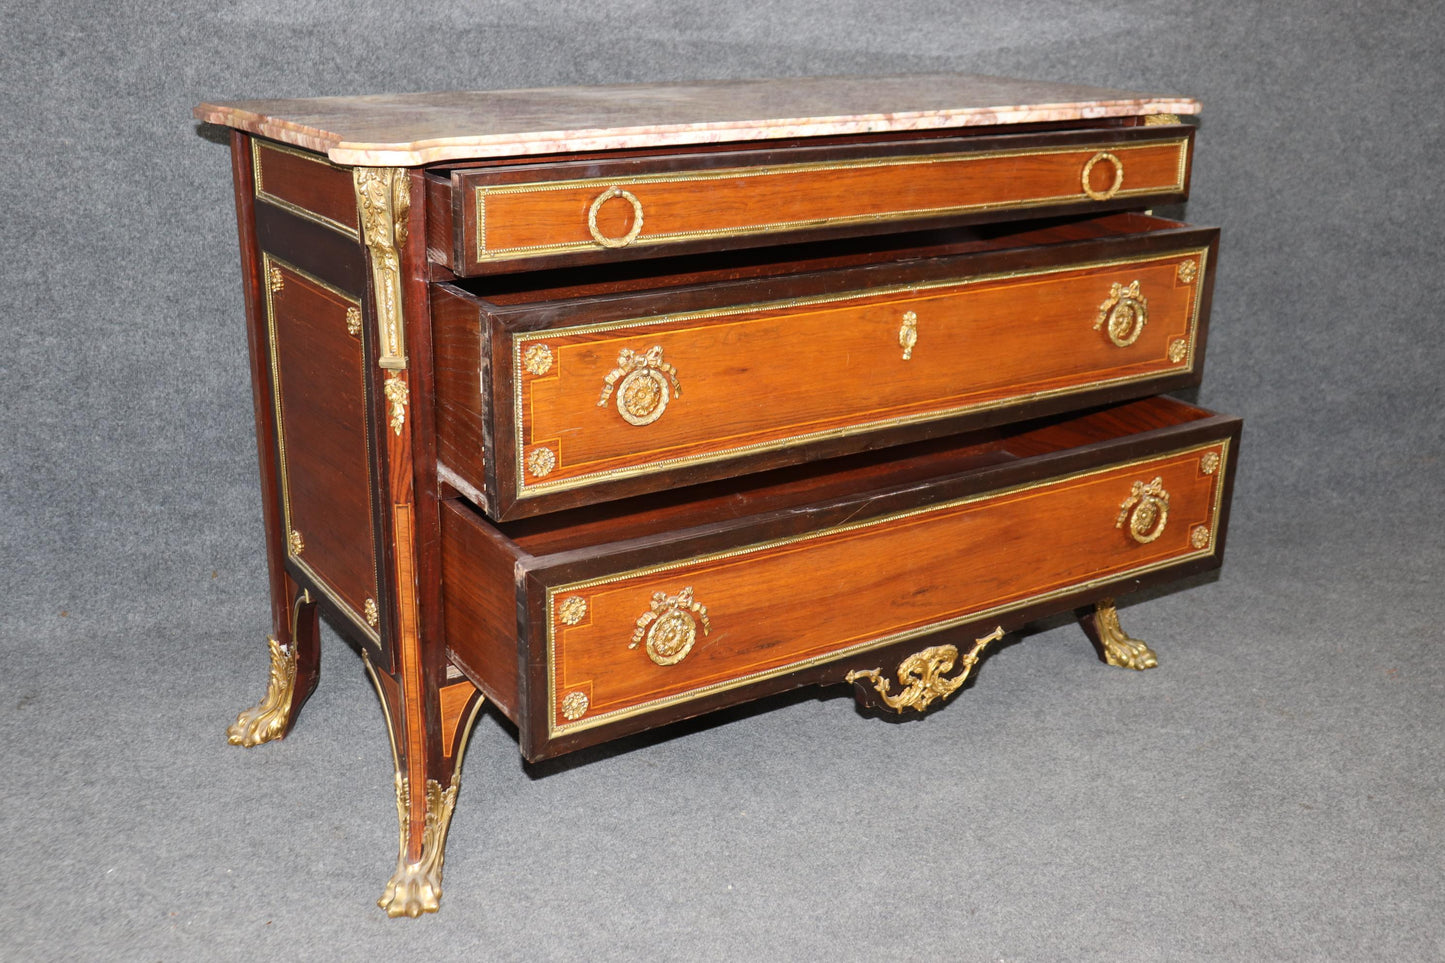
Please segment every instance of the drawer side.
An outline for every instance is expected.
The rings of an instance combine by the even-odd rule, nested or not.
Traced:
[[[518,720],[518,630],[515,546],[493,528],[477,520],[468,509],[446,501],[441,508],[442,593],[449,657],[511,720]]]
[[[443,286],[431,285],[431,299],[438,469],[441,479],[462,491],[469,498],[485,510],[494,507],[486,492],[495,490],[487,475],[492,468],[486,453],[496,449],[488,399],[490,391],[489,363],[490,351],[478,306]]]

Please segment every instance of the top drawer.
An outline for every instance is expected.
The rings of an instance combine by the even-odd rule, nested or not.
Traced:
[[[1184,124],[939,138],[861,144],[685,153],[451,170],[449,179],[432,181],[430,255],[461,276],[534,269],[1046,215],[1115,210],[1183,201],[1187,195],[1194,128]]]

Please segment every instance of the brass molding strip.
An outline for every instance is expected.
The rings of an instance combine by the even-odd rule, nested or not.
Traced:
[[[272,290],[267,286],[265,294],[265,304],[273,405],[278,453],[278,470],[283,516],[283,531],[292,531],[294,527],[290,498],[289,472],[278,351],[277,333]],[[286,558],[312,581],[317,591],[348,617],[367,638],[379,645],[380,637],[376,629],[368,625],[364,615],[343,599],[338,590],[299,555],[291,554]],[[325,282],[262,249],[263,275],[268,275],[272,269],[282,269],[333,294],[359,309],[360,301],[353,296]],[[375,544],[375,497],[368,482],[368,502],[367,525],[371,545]],[[373,584],[372,597],[376,597],[380,582],[377,557],[372,550]],[[370,435],[363,424],[363,436],[368,466],[372,458]],[[363,400],[367,390],[364,359],[360,374]]]
[[[1217,538],[1212,538],[1207,546],[1097,578],[1088,579],[1011,602],[878,637],[778,666],[563,724],[557,725],[557,665],[555,619],[547,619],[548,736],[555,738],[773,678],[963,625],[994,618],[1030,605],[1117,582],[1216,553]],[[564,584],[547,590],[548,612],[555,611],[556,598],[619,581],[696,566],[951,509],[974,502],[1177,458],[1184,455],[1215,450],[1227,462],[1231,439],[1225,438],[1148,456],[984,492],[937,504],[672,562],[642,567],[593,579]],[[1210,531],[1218,532],[1224,472],[1215,475],[1210,516]]]
[[[377,694],[382,706],[392,753],[394,768],[399,775],[403,773],[391,708],[380,680],[378,672],[367,651],[363,649],[361,653],[365,671]],[[475,720],[487,701],[485,696],[478,690],[477,698],[465,719],[459,720],[458,725],[461,736],[455,750],[452,784],[456,784],[461,776],[466,750],[474,728]]]
[[[264,190],[260,150],[269,150],[287,154],[348,174],[351,169],[333,163],[323,156],[256,137],[253,141],[252,160],[255,197],[303,218],[360,241],[360,233],[356,224],[348,225],[303,207]]]
[[[472,708],[464,720],[459,720],[461,736],[455,750],[452,783],[457,784],[461,777],[465,753],[474,729],[475,720],[487,701],[487,697],[478,688],[476,698]]]
[[[1188,164],[1188,138],[1155,141],[1095,144],[931,155],[734,168],[675,174],[668,173],[477,186],[475,190],[477,231],[476,262],[520,259],[580,251],[606,250],[593,240],[487,249],[486,244],[486,199],[493,196],[597,187],[610,188],[662,183],[684,183],[799,173],[966,162],[980,160],[1075,153],[1087,154],[1102,150],[1124,155],[1138,150],[1173,147],[1179,152],[1174,184],[1118,190],[1110,197],[1123,197],[1183,191]],[[1067,194],[1024,200],[997,201],[890,212],[656,234],[638,237],[627,246],[653,245],[722,236],[747,236],[813,228],[893,221],[980,211],[1027,209],[1074,200],[1085,201],[1089,199],[1082,189]]]
[[[365,671],[376,691],[382,707],[386,723],[395,771],[399,777],[403,774],[398,742],[396,736],[392,710],[388,701],[377,671],[371,660],[369,653],[364,648],[361,653]]]
[[[746,454],[759,453],[876,430],[909,425],[1151,379],[1171,373],[1194,371],[1201,300],[1198,285],[1193,285],[1187,325],[1187,362],[1181,367],[1154,370],[959,405],[796,434],[770,440],[592,472],[547,482],[528,477],[520,454],[514,467],[518,500],[614,480],[652,474],[678,467],[716,462]],[[514,434],[517,453],[530,447],[524,437],[523,370],[527,342],[557,339],[563,337],[769,311],[780,312],[798,308],[905,293],[929,292],[1019,278],[1171,260],[1180,257],[1198,257],[1200,277],[1205,273],[1209,249],[1205,246],[1171,252],[979,275],[967,278],[894,285],[809,297],[773,301],[537,331],[512,333]]]

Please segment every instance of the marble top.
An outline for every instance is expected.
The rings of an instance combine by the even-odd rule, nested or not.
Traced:
[[[326,154],[336,164],[364,166],[413,166],[445,161],[615,149],[1078,120],[1134,115],[1199,113],[1199,103],[1191,98],[973,75],[929,74],[912,76],[805,78],[310,98],[200,103],[194,117]]]

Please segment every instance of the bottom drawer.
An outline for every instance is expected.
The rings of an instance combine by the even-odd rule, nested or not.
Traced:
[[[922,648],[919,637],[954,630],[977,636],[1158,581],[1219,565],[1240,422],[1165,397],[991,432],[987,438],[951,439],[657,497],[495,526],[463,503],[448,503],[443,513],[444,601],[452,658],[519,724],[523,754],[538,759],[797,685],[842,681],[850,670],[875,668]]]

